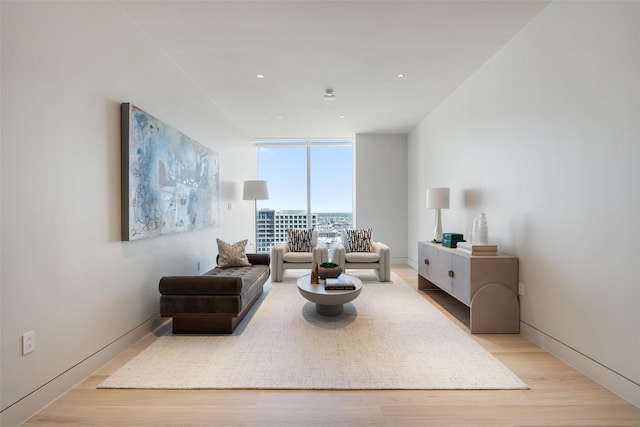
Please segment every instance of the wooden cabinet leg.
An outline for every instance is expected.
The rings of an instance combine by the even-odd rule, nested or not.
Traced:
[[[470,327],[471,333],[519,333],[520,322],[519,319],[519,302],[517,296],[509,289],[503,285],[493,283],[482,286],[475,294],[471,300],[470,323]]]

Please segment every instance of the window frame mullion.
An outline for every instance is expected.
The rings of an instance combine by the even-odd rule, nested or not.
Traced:
[[[312,228],[311,201],[311,145],[310,141],[306,141],[307,159],[307,228]]]

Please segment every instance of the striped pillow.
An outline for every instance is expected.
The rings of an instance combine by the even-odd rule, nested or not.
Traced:
[[[346,252],[372,252],[372,230],[370,227],[369,229],[353,230],[346,230],[347,241],[347,245],[345,245]]]
[[[313,229],[288,229],[288,243],[289,251],[294,252],[312,252],[312,241]]]

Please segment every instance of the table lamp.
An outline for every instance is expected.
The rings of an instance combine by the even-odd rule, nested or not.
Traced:
[[[450,189],[448,188],[428,188],[426,195],[426,207],[429,209],[436,209],[436,214],[433,243],[442,243],[441,209],[449,209]]]

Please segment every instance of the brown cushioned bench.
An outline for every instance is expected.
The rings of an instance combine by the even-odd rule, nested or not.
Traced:
[[[269,277],[270,254],[247,254],[251,266],[221,268],[217,267],[200,276],[170,276],[162,277],[159,282],[160,300],[160,313],[162,317],[173,317],[173,334],[209,334],[232,333],[262,293],[264,284]]]

